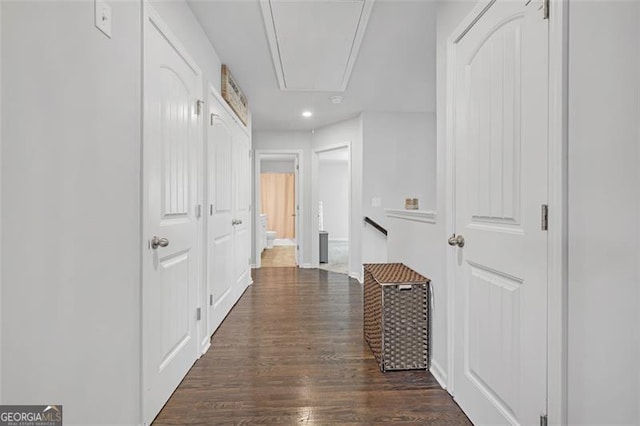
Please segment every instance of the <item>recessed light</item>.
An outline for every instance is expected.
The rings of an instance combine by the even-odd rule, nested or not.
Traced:
[[[341,103],[343,99],[343,97],[338,95],[334,95],[329,98],[330,99],[332,103],[337,104]]]
[[[309,118],[314,114],[310,111],[303,111],[302,114],[302,116],[306,118]]]

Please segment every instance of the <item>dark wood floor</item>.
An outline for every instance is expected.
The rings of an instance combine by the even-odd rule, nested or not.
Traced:
[[[344,275],[313,269],[281,268],[265,268],[254,271],[254,283],[247,291],[212,338],[212,348],[195,365],[158,416],[153,425],[274,424],[280,425],[306,423],[321,425],[346,424],[405,423],[443,425],[469,425],[469,421],[450,397],[427,371],[393,372],[381,373],[362,335],[362,286]]]

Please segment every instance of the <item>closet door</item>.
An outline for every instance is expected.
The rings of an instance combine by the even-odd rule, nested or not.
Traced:
[[[236,129],[236,138],[234,142],[234,169],[233,173],[234,179],[235,216],[234,235],[234,270],[235,284],[238,297],[242,295],[250,280],[250,249],[251,245],[250,218],[251,181],[250,156],[250,141],[248,136],[237,124]]]
[[[233,287],[233,223],[234,219],[233,180],[233,133],[226,113],[216,98],[210,93],[209,98],[209,128],[207,134],[207,164],[206,169],[207,185],[207,288],[209,296],[207,301],[208,311],[208,329],[210,336],[216,330],[235,302]]]

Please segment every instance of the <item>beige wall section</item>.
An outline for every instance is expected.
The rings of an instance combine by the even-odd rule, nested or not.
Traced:
[[[2,1],[2,99],[13,107],[2,111],[2,286],[2,373],[3,402],[9,404],[49,403],[64,404],[65,424],[91,424],[99,413],[100,422],[111,424],[139,424],[140,417],[140,245],[141,7],[140,2],[112,2],[113,33],[110,40],[94,27],[93,1]]]

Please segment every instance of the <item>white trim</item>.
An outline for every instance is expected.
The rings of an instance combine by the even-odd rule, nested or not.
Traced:
[[[304,150],[298,149],[256,149],[253,156],[254,160],[254,185],[253,216],[253,228],[254,226],[253,238],[255,247],[254,254],[254,268],[261,268],[261,253],[258,248],[258,236],[257,227],[260,221],[261,210],[260,206],[261,194],[260,176],[261,174],[261,158],[263,155],[276,154],[289,154],[296,157],[296,163],[299,167],[295,171],[296,177],[296,189],[297,204],[299,209],[296,213],[296,222],[295,227],[296,234],[295,238],[298,248],[296,261],[298,266],[303,268],[302,263],[304,256],[304,236],[305,232],[304,215],[304,211],[305,207],[304,202]]]
[[[549,204],[548,265],[547,364],[547,410],[549,424],[567,424],[567,246],[567,100],[568,84],[567,80],[568,12],[568,1],[550,0],[549,41],[549,161],[548,168]],[[455,90],[455,83],[452,74],[455,69],[454,44],[485,9],[490,2],[482,0],[462,22],[447,41],[446,104],[447,131],[446,136],[447,155],[446,202],[445,210],[447,235],[455,232]],[[448,385],[449,394],[455,395],[453,350],[455,267],[454,250],[449,250],[447,256],[447,287]]]
[[[349,242],[349,239],[347,238],[337,238],[331,239],[332,238],[328,239],[328,242],[342,243],[343,242]]]
[[[269,49],[278,83],[279,89],[283,91],[327,92],[326,88],[319,89],[310,87],[308,88],[289,88],[286,84],[275,26],[270,0],[260,0],[260,6],[265,27]],[[363,0],[364,2],[354,37],[351,47],[351,51],[345,69],[340,87],[329,91],[337,91],[344,92],[347,88],[366,30],[373,7],[374,0]]]
[[[318,172],[319,168],[319,153],[326,152],[347,148],[348,152],[348,214],[349,221],[348,232],[348,241],[353,241],[352,235],[353,231],[352,220],[352,209],[353,205],[352,198],[353,193],[352,158],[352,144],[350,140],[345,142],[337,143],[328,145],[312,150],[311,173],[311,208],[312,218],[318,218],[319,190]],[[312,220],[311,227],[311,245],[311,261],[314,268],[319,268],[319,225],[318,220]],[[350,245],[348,255],[348,269],[351,269],[352,251],[352,245]]]
[[[431,359],[431,365],[429,370],[430,372],[443,389],[447,389],[447,376],[444,370],[435,360]]]
[[[307,263],[300,265],[300,268],[303,269],[314,269],[314,266],[313,265],[309,263]]]
[[[548,198],[549,208],[548,255],[548,287],[547,344],[547,411],[549,424],[563,425],[568,423],[567,401],[567,341],[567,321],[568,299],[567,295],[568,275],[568,236],[567,207],[568,135],[567,131],[568,117],[568,36],[569,2],[551,0],[550,5],[549,36],[549,81]]]
[[[355,279],[361,284],[363,284],[363,279],[362,275],[359,275],[354,273],[350,273],[347,275],[351,278]]]
[[[427,223],[436,224],[436,211],[414,210],[390,209],[385,209],[386,216],[392,218],[421,222]]]

